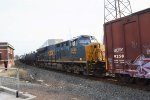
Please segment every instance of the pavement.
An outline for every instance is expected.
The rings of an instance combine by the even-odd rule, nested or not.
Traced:
[[[25,99],[17,98],[16,97],[16,96],[5,92],[1,92],[0,90],[0,100],[23,100]]]

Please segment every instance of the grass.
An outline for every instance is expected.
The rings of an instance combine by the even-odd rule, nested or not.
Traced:
[[[15,77],[17,76],[16,70],[10,70],[8,69],[7,71],[3,70],[0,71],[0,76],[4,76]],[[25,69],[21,68],[19,68],[19,78],[22,79],[26,79],[27,77],[27,71]],[[16,65],[9,67],[10,68],[18,68],[18,66],[14,66]],[[4,68],[4,66],[0,66],[0,68]]]
[[[16,77],[16,72],[12,71],[2,71],[1,73],[0,71],[0,76],[5,76]]]
[[[4,66],[0,65],[0,68],[4,68]]]
[[[34,79],[30,79],[32,78],[30,77],[28,72],[27,69],[28,68],[24,68],[27,66],[25,66],[21,63],[19,61],[15,61],[15,65],[8,68],[18,68],[19,70],[19,76],[20,80],[28,81],[32,81]],[[0,72],[0,76],[5,76],[16,77],[16,75],[17,75],[15,70],[10,71],[10,70],[5,71],[5,70],[1,71]],[[4,68],[4,66],[0,66],[0,68]]]
[[[19,77],[22,79],[27,79],[28,75],[27,77],[27,71],[23,69],[19,69]]]

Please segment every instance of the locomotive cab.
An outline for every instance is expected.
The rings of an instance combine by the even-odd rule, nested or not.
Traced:
[[[97,43],[97,41],[93,36],[83,35],[81,36],[80,36],[76,38],[71,41],[71,58],[70,59],[77,61],[84,62],[88,61],[86,59],[86,52],[85,47],[90,44],[93,43]]]
[[[99,43],[98,42],[95,38],[94,36],[84,35],[81,36],[76,38],[71,41],[71,57],[72,61],[76,62],[76,61],[82,65],[84,65],[85,66],[83,70],[85,71],[83,71],[85,75],[94,75],[99,76],[103,74],[105,70],[105,60],[104,45],[103,45]]]
[[[105,71],[105,52],[104,45],[99,43],[98,42],[95,38],[94,36],[83,36],[79,38],[78,39],[78,47],[79,47],[78,51],[84,51],[80,49],[84,49],[85,53],[80,54],[80,56],[83,55],[84,59],[86,62],[86,66],[85,70],[87,71],[85,71],[87,75],[91,75],[102,76]]]

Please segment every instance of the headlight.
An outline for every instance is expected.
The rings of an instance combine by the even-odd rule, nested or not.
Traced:
[[[80,61],[82,61],[82,58],[80,58]]]

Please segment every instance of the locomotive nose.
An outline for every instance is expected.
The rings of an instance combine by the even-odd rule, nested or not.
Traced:
[[[104,47],[102,44],[98,43],[94,43],[94,44],[87,45],[86,48],[86,60],[89,61],[95,61],[100,60],[100,61],[104,59],[104,53],[103,55]]]

